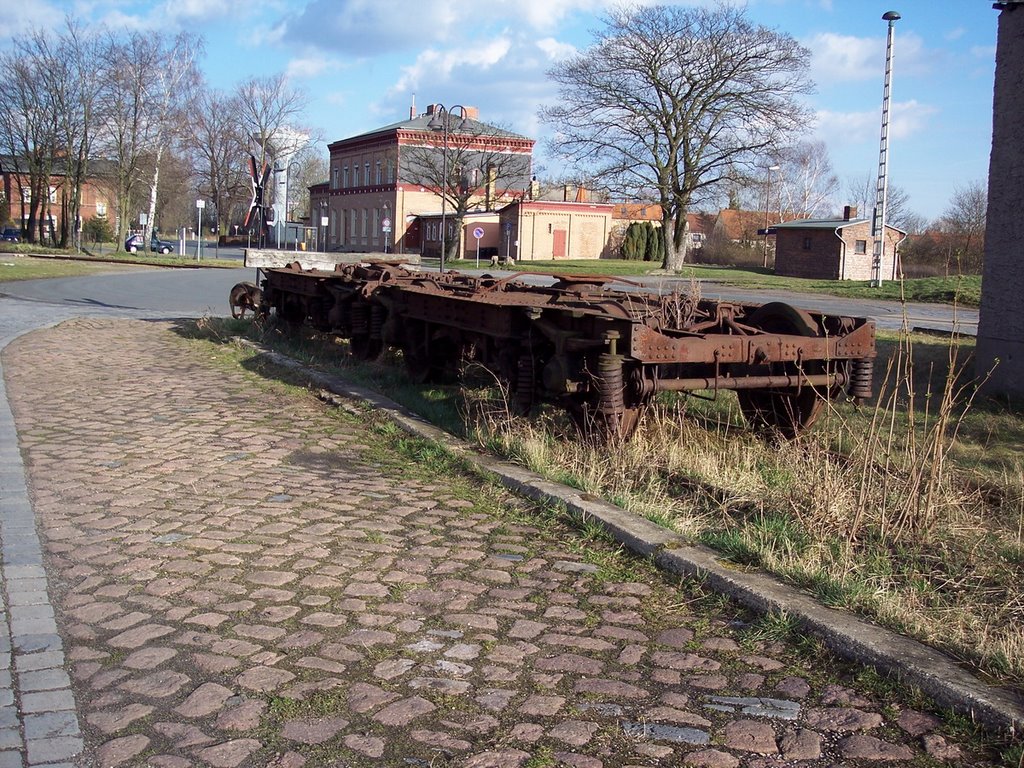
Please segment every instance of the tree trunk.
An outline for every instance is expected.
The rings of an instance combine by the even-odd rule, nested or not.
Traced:
[[[158,145],[156,155],[154,167],[153,180],[151,188],[147,221],[143,234],[144,243],[148,243],[152,235],[154,224],[158,185],[163,147]]]
[[[662,268],[667,271],[680,271],[684,265],[687,251],[685,212],[681,214],[683,223],[683,233],[678,232],[677,217],[670,215],[663,217],[662,224],[665,237],[664,242],[665,254]]]

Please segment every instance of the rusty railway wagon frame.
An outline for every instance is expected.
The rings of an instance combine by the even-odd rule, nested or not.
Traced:
[[[401,348],[409,376],[416,381],[428,381],[455,370],[465,359],[475,359],[506,382],[517,410],[524,414],[543,401],[565,408],[582,428],[610,436],[629,436],[645,406],[656,393],[736,390],[744,416],[754,426],[793,438],[813,423],[826,399],[846,395],[859,400],[871,397],[875,334],[874,323],[864,319],[812,313],[778,302],[760,305],[695,299],[683,293],[655,294],[626,279],[604,276],[556,276],[552,286],[534,286],[522,281],[523,272],[505,278],[411,271],[393,261],[338,265],[334,271],[304,270],[297,264],[263,270],[264,312],[348,339],[352,355],[363,360],[376,358],[386,347]]]

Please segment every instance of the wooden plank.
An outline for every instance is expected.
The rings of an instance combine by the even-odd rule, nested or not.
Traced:
[[[313,269],[333,271],[337,264],[345,264],[358,263],[372,260],[397,261],[417,266],[420,261],[419,254],[398,254],[378,252],[358,253],[331,252],[327,253],[317,252],[249,248],[244,250],[244,265],[249,268],[280,268],[297,261],[301,264],[303,269]]]

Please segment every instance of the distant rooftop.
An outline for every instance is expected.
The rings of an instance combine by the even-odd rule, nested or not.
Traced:
[[[457,111],[447,111],[449,123],[449,134],[482,135],[528,141],[532,141],[528,137],[482,122],[478,119],[479,111],[475,108],[465,108],[466,119]],[[346,138],[338,141],[348,141],[385,133],[392,133],[400,130],[426,132],[432,132],[439,129],[432,128],[430,123],[435,120],[435,105],[429,105],[426,112],[413,117]]]

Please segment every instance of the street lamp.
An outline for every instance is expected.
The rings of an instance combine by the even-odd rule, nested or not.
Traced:
[[[298,167],[301,165],[299,161],[292,161],[284,168],[280,168],[275,165],[274,172],[276,174],[285,173],[284,182],[285,189],[284,196],[284,205],[283,212],[285,232],[285,241],[287,237],[287,226],[290,216],[289,210],[290,180],[291,172],[293,167]],[[280,240],[280,228],[281,224],[279,221],[277,225],[278,231],[278,249],[281,245]]]
[[[427,127],[434,131],[443,130],[442,182],[441,195],[442,199],[441,220],[441,233],[440,272],[444,272],[446,241],[446,200],[448,185],[447,173],[448,141],[450,131],[448,118],[450,111],[443,105],[439,103],[434,105],[433,116]],[[461,105],[453,105],[452,110],[459,109],[460,121],[456,127],[457,131],[464,126],[467,119],[466,109]]]
[[[390,205],[387,201],[383,202],[384,215],[384,219],[387,223],[382,226],[384,253],[388,254],[389,237],[393,223],[391,220],[391,212]]]
[[[765,213],[765,227],[763,253],[763,266],[766,270],[768,266],[768,237],[769,219],[770,197],[770,190],[771,172],[781,169],[779,165],[772,165],[767,168],[766,173],[766,190]]]

